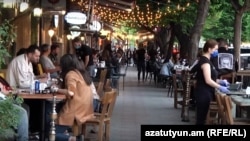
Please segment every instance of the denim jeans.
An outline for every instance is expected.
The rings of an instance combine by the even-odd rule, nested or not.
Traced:
[[[14,107],[19,110],[19,120],[17,128],[17,132],[18,136],[17,137],[17,141],[28,141],[29,136],[28,135],[29,130],[28,127],[29,129],[28,124],[29,126],[28,121],[28,116],[26,110],[20,106],[14,104]]]
[[[93,102],[94,112],[100,113],[100,110],[101,108],[100,105],[101,107],[100,103],[101,105],[100,100],[96,99],[93,99]]]
[[[71,127],[62,125],[56,125],[56,136],[55,141],[68,141],[70,137],[70,136],[65,134],[65,131],[69,129]]]

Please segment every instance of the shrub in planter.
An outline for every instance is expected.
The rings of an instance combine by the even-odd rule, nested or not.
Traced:
[[[13,138],[15,135],[14,129],[16,129],[18,124],[19,119],[18,114],[19,116],[19,110],[15,108],[14,104],[21,105],[23,101],[23,99],[22,98],[11,93],[5,98],[7,99],[3,100],[0,100],[0,140],[3,141],[10,139],[8,138]]]

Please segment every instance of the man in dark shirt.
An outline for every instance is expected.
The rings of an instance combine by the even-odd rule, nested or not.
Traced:
[[[59,64],[58,57],[57,56],[59,52],[60,46],[59,44],[52,44],[51,47],[51,54],[50,52],[49,57],[55,66],[58,66]]]
[[[73,39],[72,44],[73,42],[73,46],[75,50],[75,52],[79,60],[80,60],[84,63],[84,67],[89,73],[91,77],[94,77],[94,71],[95,67],[92,55],[92,50],[89,46],[82,44],[81,39],[79,37],[75,37],[77,38]]]
[[[220,63],[223,58],[219,58],[218,56],[220,55],[215,56],[211,57],[211,61],[218,72],[218,78],[219,78],[223,75],[231,73],[235,70],[234,66],[232,69],[225,68],[221,68],[220,70],[219,64],[220,66],[219,61]],[[218,54],[224,53],[225,54],[231,54],[231,53],[228,49],[228,44],[226,40],[222,38],[218,38],[217,41],[219,43],[218,46],[219,46],[218,50]],[[235,67],[236,63],[235,65],[236,62],[230,62],[230,64],[234,64]],[[220,60],[220,61],[217,60],[221,59]]]
[[[137,63],[138,75],[138,81],[140,81],[141,71],[142,73],[142,77],[144,82],[145,76],[145,54],[146,52],[144,48],[142,43],[140,43],[138,47],[138,50],[136,52]]]

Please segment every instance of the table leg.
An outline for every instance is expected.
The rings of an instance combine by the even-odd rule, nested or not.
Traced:
[[[41,125],[42,123],[41,127],[40,140],[40,141],[44,141],[45,139],[45,120],[46,116],[45,111],[45,100],[42,100],[42,120]]]

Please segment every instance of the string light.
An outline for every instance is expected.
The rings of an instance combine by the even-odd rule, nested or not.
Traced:
[[[168,17],[178,13],[186,11],[186,10],[190,5],[191,0],[187,0],[186,2],[176,4],[176,2],[169,0],[168,1],[164,3],[160,2],[156,2],[152,0],[150,0],[151,3],[142,4],[138,5],[135,5],[133,10],[130,12],[125,11],[112,8],[112,5],[116,6],[118,4],[114,3],[110,3],[103,6],[98,3],[98,1],[95,1],[93,14],[100,18],[101,21],[113,24],[116,24],[123,21],[129,21],[128,24],[129,26],[133,27],[137,25],[137,19],[139,19],[141,23],[145,24],[149,24],[146,26],[152,27],[157,26],[161,26],[163,25],[161,20]],[[87,4],[88,6],[88,1],[84,0],[71,0],[71,1],[76,3],[85,11],[87,11],[86,6]],[[154,3],[156,4],[151,4]]]

